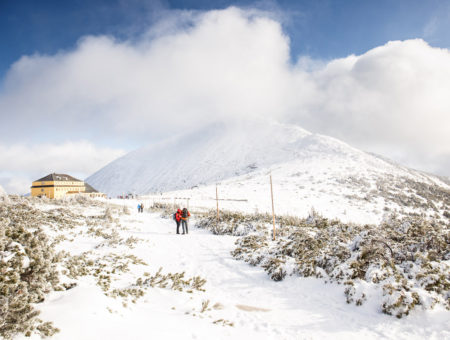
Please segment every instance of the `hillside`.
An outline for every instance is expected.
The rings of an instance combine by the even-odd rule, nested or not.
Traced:
[[[254,211],[270,211],[270,204],[268,174],[272,172],[277,201],[277,212],[285,214],[307,214],[311,208],[320,209],[326,216],[361,222],[378,222],[384,213],[392,210],[443,215],[450,204],[450,186],[437,177],[413,170],[356,149],[334,138],[315,134],[295,126],[260,121],[237,124],[219,124],[157,144],[138,149],[116,160],[89,177],[87,181],[100,190],[114,196],[124,193],[146,194],[165,192],[167,197],[191,197],[193,202],[209,207],[215,206],[215,183],[220,182],[221,198],[234,198],[247,200],[246,204],[225,202],[225,206],[235,210]]]
[[[312,134],[299,128],[273,124],[269,126],[260,121],[256,123],[230,124],[215,124],[194,132],[176,137],[161,143],[147,146],[132,152],[112,162],[88,178],[87,181],[110,195],[116,195],[129,192],[142,194],[189,188],[193,186],[206,184],[243,174],[278,163],[297,158],[298,147],[294,144],[301,141]]]

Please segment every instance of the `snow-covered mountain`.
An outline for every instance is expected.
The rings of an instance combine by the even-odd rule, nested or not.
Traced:
[[[147,146],[132,152],[112,162],[88,178],[87,181],[101,190],[111,195],[116,195],[131,192],[140,194],[190,188],[194,186],[211,183],[291,160],[301,157],[298,153],[304,146],[297,143],[316,144],[309,140],[312,135],[306,131],[296,127],[291,127],[275,124],[268,126],[260,122],[256,123],[228,124],[215,124],[194,132],[171,139],[161,143]]]
[[[176,197],[190,197],[194,200],[206,200],[204,205],[209,206],[215,194],[215,183],[220,182],[221,197],[247,199],[247,210],[269,211],[270,203],[267,199],[268,173],[272,172],[279,212],[295,214],[300,210],[302,214],[313,207],[332,217],[341,217],[356,207],[367,216],[357,221],[373,221],[373,217],[382,215],[383,211],[405,209],[410,211],[429,210],[442,214],[449,204],[450,186],[437,177],[413,170],[356,149],[334,138],[311,133],[296,126],[263,121],[241,123],[217,124],[186,135],[136,150],[112,162],[88,178],[87,182],[112,196],[128,193],[144,194],[164,192]],[[243,207],[241,202],[236,208]]]

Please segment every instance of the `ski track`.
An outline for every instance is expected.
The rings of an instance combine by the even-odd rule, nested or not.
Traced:
[[[54,339],[147,339],[159,337],[166,339],[372,339],[450,339],[447,311],[415,311],[408,317],[401,320],[379,313],[373,303],[368,302],[360,307],[346,304],[342,285],[326,284],[322,280],[311,278],[287,277],[283,282],[273,282],[262,269],[234,259],[231,255],[236,237],[214,235],[205,230],[194,228],[194,222],[191,217],[188,235],[176,235],[174,221],[161,218],[158,214],[132,212],[122,223],[132,230],[125,232],[127,237],[133,236],[146,240],[130,251],[150,265],[144,270],[153,273],[163,266],[163,273],[186,271],[185,277],[200,276],[206,279],[205,292],[195,292],[191,294],[156,288],[148,290],[145,296],[127,308],[122,307],[121,301],[106,297],[90,278],[81,278],[78,287],[64,293],[54,292],[40,308],[42,320],[52,320],[61,330]],[[224,309],[205,312],[203,318],[192,316],[192,309],[199,311],[202,301],[210,299],[210,306],[220,302]],[[234,327],[213,324],[212,320],[225,319],[234,323]],[[245,311],[236,306],[241,305],[265,309],[269,311]],[[112,309],[114,313],[106,312],[106,307]]]

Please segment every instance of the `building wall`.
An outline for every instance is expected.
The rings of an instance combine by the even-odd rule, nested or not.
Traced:
[[[50,198],[54,198],[54,187],[45,187],[43,188],[31,188],[31,196],[35,197],[38,196],[44,196]],[[41,185],[39,184],[34,184],[37,183],[42,183],[40,182],[33,182],[33,186],[37,185]],[[50,182],[45,182],[48,183]]]
[[[70,194],[80,193],[85,192],[85,187],[84,182],[73,181],[55,181],[55,198],[62,198],[67,194],[70,192]]]
[[[76,181],[45,181],[41,182],[37,181],[32,183],[31,194],[32,197],[41,196],[45,196],[49,198],[63,198],[69,191],[71,194],[76,193],[85,192],[85,187],[84,182]],[[37,189],[32,187],[37,186]]]

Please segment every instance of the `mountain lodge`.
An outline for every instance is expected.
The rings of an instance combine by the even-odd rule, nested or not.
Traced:
[[[58,174],[54,173],[46,176],[33,182],[31,188],[31,196],[36,197],[58,198],[63,198],[69,195],[82,195],[90,197],[107,197],[104,193],[99,192],[87,183],[84,182],[66,174]]]

